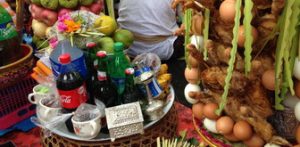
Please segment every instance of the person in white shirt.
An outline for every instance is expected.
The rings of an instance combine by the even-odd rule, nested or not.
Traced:
[[[117,20],[120,27],[127,30],[131,31],[134,35],[134,41],[132,45],[128,48],[127,53],[130,57],[134,57],[140,54],[149,52],[157,54],[162,60],[167,60],[180,57],[184,54],[183,44],[184,40],[183,36],[175,36],[174,33],[178,28],[176,21],[176,10],[171,8],[172,0],[120,0],[118,12],[119,16]]]

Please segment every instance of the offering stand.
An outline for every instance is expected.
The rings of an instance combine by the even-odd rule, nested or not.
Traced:
[[[70,139],[57,135],[54,133],[50,136],[48,137],[44,137],[43,130],[41,134],[42,145],[51,147],[52,146],[74,146],[74,147],[93,146],[107,147],[114,146],[126,146],[130,147],[141,146],[155,146],[157,137],[161,137],[170,138],[176,135],[177,119],[177,114],[174,106],[172,106],[168,113],[159,121],[157,122],[152,126],[144,130],[144,134],[140,134],[122,138],[116,139],[113,143],[109,140],[103,141],[81,141]]]

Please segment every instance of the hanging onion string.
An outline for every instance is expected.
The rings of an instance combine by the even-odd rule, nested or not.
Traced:
[[[216,111],[216,114],[219,115],[221,114],[224,108],[227,103],[227,98],[230,86],[230,82],[232,77],[232,74],[234,69],[234,65],[236,57],[237,50],[238,32],[238,30],[240,25],[241,11],[240,13],[241,4],[241,0],[236,0],[235,11],[236,12],[235,17],[235,22],[233,30],[233,34],[232,47],[230,54],[229,66],[228,66],[227,70],[227,74],[225,80],[224,91],[222,95],[221,102],[219,105],[219,107]]]
[[[251,61],[252,45],[253,41],[252,30],[251,22],[253,17],[252,12],[253,4],[252,0],[245,0],[244,13],[243,26],[244,24],[245,30],[245,41],[244,45],[245,49],[244,51],[245,61],[245,72],[246,76],[247,76],[251,69]]]

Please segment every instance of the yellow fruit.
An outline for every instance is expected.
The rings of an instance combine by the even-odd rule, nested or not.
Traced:
[[[168,72],[168,65],[166,64],[162,64],[159,70],[158,75],[160,75],[164,74]]]
[[[99,17],[95,20],[94,25],[95,28],[102,33],[109,36],[110,35],[117,29],[117,24],[114,18],[113,18],[109,16],[103,15]]]

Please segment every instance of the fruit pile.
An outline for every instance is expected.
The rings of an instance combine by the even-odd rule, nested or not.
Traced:
[[[33,18],[32,25],[33,32],[34,34],[33,38],[33,42],[37,47],[38,48],[44,48],[48,46],[49,45],[47,41],[45,41],[46,39],[46,32],[50,30],[50,27],[54,25],[58,18],[66,13],[71,12],[77,10],[84,10],[89,11],[95,14],[99,14],[103,9],[103,1],[101,0],[31,0],[31,4],[29,8],[30,11]]]

